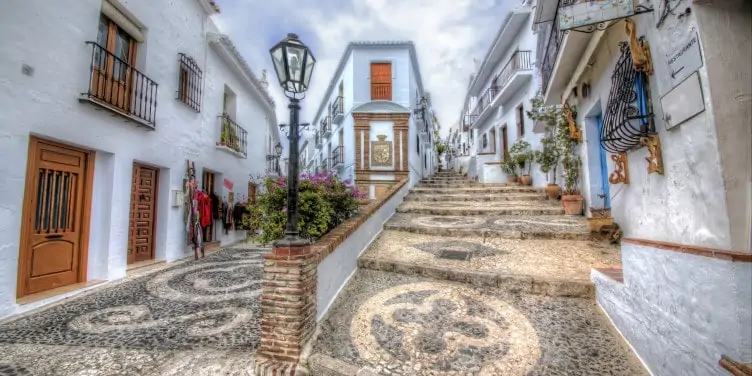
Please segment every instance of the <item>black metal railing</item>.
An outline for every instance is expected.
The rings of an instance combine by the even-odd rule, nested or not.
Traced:
[[[272,174],[281,175],[281,172],[279,160],[280,156],[268,154],[266,157],[267,164],[266,169],[268,174]]]
[[[467,113],[463,115],[462,122],[463,128],[463,132],[469,130],[469,127],[471,127],[473,123],[477,120],[478,117],[479,116]]]
[[[339,116],[344,115],[344,98],[341,96],[337,96],[339,97],[336,97],[332,104],[331,109],[331,115],[333,118],[337,118]]]
[[[221,125],[220,134],[220,140],[218,141],[218,145],[227,147],[247,157],[247,131],[239,125],[227,114],[224,114],[219,116]]]
[[[179,100],[197,112],[200,112],[201,107],[202,89],[202,71],[194,59],[182,53],[179,53],[179,70],[177,98]]]
[[[321,121],[321,127],[322,133],[327,134],[331,132],[331,117],[329,116],[325,116]]]
[[[320,130],[315,133],[315,144],[317,147],[322,145],[322,138]]]
[[[548,87],[560,50],[564,36],[564,32],[560,29],[558,19],[559,7],[570,5],[575,2],[571,0],[560,0],[553,19],[550,23],[551,28],[544,54],[541,66],[542,90],[545,93]]]
[[[155,126],[158,84],[154,81],[133,67],[126,61],[118,57],[93,41],[87,41],[86,44],[92,47],[89,86],[87,92],[82,94],[88,98],[115,110],[142,120],[152,126]]]
[[[332,164],[333,166],[337,166],[344,163],[344,148],[341,144],[333,150],[332,155]]]
[[[329,159],[327,158],[323,158],[321,162],[320,166],[322,170],[328,170],[329,168]]]
[[[479,97],[475,107],[470,114],[476,116],[476,120],[483,112],[493,101],[493,100],[500,91],[499,87],[495,86],[491,86]]]
[[[493,102],[496,97],[501,91],[515,73],[521,70],[526,70],[533,69],[531,51],[516,51],[509,59],[500,73],[492,80],[493,84],[478,98],[478,102],[473,110],[469,115],[473,116],[472,120],[473,124],[477,119]]]

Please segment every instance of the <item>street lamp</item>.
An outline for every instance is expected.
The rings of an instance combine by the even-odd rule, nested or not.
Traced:
[[[289,143],[288,162],[288,189],[287,212],[287,223],[285,231],[285,241],[292,243],[300,241],[298,229],[298,204],[299,198],[298,194],[299,152],[298,148],[299,132],[299,118],[300,102],[308,88],[315,63],[315,58],[308,48],[299,40],[297,35],[290,33],[280,42],[270,49],[270,53],[279,82],[290,102],[288,106],[290,110],[290,130],[288,136]]]

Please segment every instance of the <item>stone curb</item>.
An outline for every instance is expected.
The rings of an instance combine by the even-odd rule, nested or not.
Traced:
[[[397,213],[404,213],[428,215],[464,216],[486,215],[487,216],[499,215],[522,216],[557,215],[563,215],[564,211],[562,207],[541,208],[540,207],[520,208],[477,208],[471,209],[467,208],[461,209],[434,208],[428,207],[404,208],[399,206],[396,210]]]
[[[514,239],[546,239],[569,240],[591,240],[592,236],[589,232],[584,231],[580,232],[572,231],[542,231],[528,232],[509,230],[473,229],[455,228],[449,229],[445,228],[423,227],[417,227],[393,224],[388,223],[384,225],[384,230],[391,230],[426,235],[461,237],[476,237]]]
[[[412,193],[422,193],[445,194],[457,193],[462,194],[485,193],[485,194],[496,193],[500,194],[505,193],[537,193],[544,194],[543,189],[516,187],[479,187],[475,186],[455,187],[449,187],[445,186],[439,187],[416,186],[409,191]]]
[[[560,297],[595,298],[595,287],[591,281],[580,281],[549,279],[522,275],[510,275],[493,272],[451,267],[436,266],[389,260],[383,260],[367,257],[361,257],[358,261],[358,266],[361,268],[408,275],[418,276],[470,284],[476,286],[494,287],[504,289],[511,293],[520,293]]]
[[[534,193],[527,193],[500,195],[447,195],[430,195],[422,193],[412,193],[405,197],[405,201],[436,202],[441,202],[445,201],[452,202],[484,202],[507,201],[548,201],[547,196]]]

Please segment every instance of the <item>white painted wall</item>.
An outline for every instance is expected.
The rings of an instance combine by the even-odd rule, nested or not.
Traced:
[[[373,62],[390,62],[392,65],[392,101],[411,109],[410,96],[415,94],[410,94],[410,79],[412,70],[410,60],[408,48],[368,48],[354,50],[352,56],[353,62],[354,102],[354,107],[371,101],[370,82],[370,64]]]
[[[4,5],[0,25],[0,77],[0,159],[9,162],[1,165],[3,195],[0,201],[0,317],[24,311],[60,298],[60,296],[20,307],[15,302],[20,231],[29,137],[34,135],[96,151],[88,272],[88,279],[115,279],[125,276],[132,164],[137,161],[160,168],[160,182],[156,245],[156,258],[171,261],[187,255],[182,209],[171,207],[169,190],[182,189],[186,158],[195,161],[199,176],[203,168],[216,172],[220,189],[223,177],[235,183],[236,194],[245,194],[249,173],[263,173],[268,111],[262,107],[256,94],[250,91],[231,74],[208,46],[204,36],[208,20],[196,0],[185,0],[155,4],[146,0],[127,1],[127,10],[148,28],[145,43],[139,46],[138,69],[159,84],[155,132],[139,128],[108,112],[78,101],[79,93],[87,91],[91,51],[83,42],[95,39],[101,3],[97,0],[48,2],[43,0],[14,0]],[[238,96],[237,121],[249,131],[248,159],[240,159],[216,148],[223,88],[226,83]],[[197,113],[175,99],[178,81],[178,52],[192,55],[204,71],[204,92],[201,113]],[[243,232],[232,232],[219,238],[225,244],[244,237]],[[33,77],[21,74],[22,63],[34,67]]]

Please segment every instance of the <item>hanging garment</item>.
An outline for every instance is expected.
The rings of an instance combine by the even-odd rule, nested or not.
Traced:
[[[219,198],[215,193],[211,193],[210,195],[212,212],[212,220],[216,220],[220,219],[221,213],[221,202]]]
[[[210,225],[212,220],[211,200],[209,196],[205,193],[200,193],[198,197],[199,212],[200,220],[201,227],[206,227]]]
[[[222,203],[222,213],[221,218],[223,227],[225,234],[229,234],[228,233],[230,226],[230,217],[229,219],[230,213],[228,202],[224,201]]]
[[[242,222],[242,218],[246,211],[246,209],[244,205],[240,203],[236,203],[234,207],[233,212],[233,221],[235,225],[235,230],[239,230],[243,229]]]
[[[201,226],[200,216],[199,209],[199,201],[201,193],[196,190],[194,190],[191,203],[191,212],[192,234],[192,242],[196,249],[203,249],[203,243],[202,234],[203,230]]]

